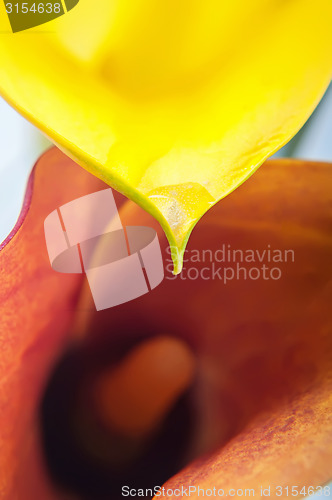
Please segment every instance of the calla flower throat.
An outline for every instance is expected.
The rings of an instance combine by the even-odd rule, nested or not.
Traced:
[[[81,165],[140,205],[158,219],[166,233],[171,246],[176,248],[173,257],[176,274],[181,270],[183,253],[191,231],[201,216],[214,204],[233,190],[253,173],[265,159],[290,139],[307,119],[325,90],[331,77],[331,37],[332,5],[330,0],[295,0],[284,2],[277,0],[230,1],[210,0],[190,0],[159,2],[149,0],[81,1],[71,12],[53,21],[41,37],[40,28],[17,34],[2,34],[0,38],[0,91],[7,100],[41,129],[63,150]],[[0,21],[0,31],[9,30],[7,15],[4,11]]]

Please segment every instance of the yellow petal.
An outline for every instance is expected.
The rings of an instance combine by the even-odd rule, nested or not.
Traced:
[[[332,0],[232,0],[170,0],[163,2],[148,0],[81,0],[73,10],[44,26],[16,34],[11,33],[5,10],[0,11],[0,91],[7,100],[41,129],[70,156],[84,167],[139,204],[157,218],[163,227],[174,251],[175,273],[181,270],[183,252],[190,233],[201,216],[214,204],[233,190],[253,173],[266,158],[288,141],[308,118],[330,81],[332,72]]]

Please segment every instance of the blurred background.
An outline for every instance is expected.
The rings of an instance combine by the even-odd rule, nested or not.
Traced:
[[[41,153],[51,146],[50,142],[34,127],[25,120],[4,101],[0,97],[0,243],[4,240],[15,224],[21,208],[27,181],[30,171]],[[323,99],[309,120],[289,144],[280,150],[274,157],[293,157],[313,160],[332,161],[332,83]]]

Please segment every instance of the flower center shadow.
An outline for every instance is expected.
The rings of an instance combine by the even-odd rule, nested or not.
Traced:
[[[151,498],[155,492],[154,488],[162,486],[164,482],[180,470],[188,461],[188,454],[195,424],[192,397],[193,378],[183,374],[183,370],[174,378],[178,366],[183,367],[187,358],[186,347],[178,346],[173,339],[164,336],[159,339],[135,338],[134,342],[127,337],[125,342],[117,343],[110,349],[100,345],[93,346],[83,344],[67,352],[57,365],[50,379],[42,400],[40,412],[43,448],[49,473],[55,484],[85,500],[121,499],[123,486],[147,491],[146,498]],[[165,383],[165,368],[158,359],[158,351],[169,351],[173,364],[170,368],[173,379]],[[144,357],[153,354],[157,368],[164,371],[158,374],[151,372],[153,384],[149,384],[149,363],[145,362]],[[175,367],[174,360],[176,352],[180,353]],[[131,383],[136,387],[131,390]]]

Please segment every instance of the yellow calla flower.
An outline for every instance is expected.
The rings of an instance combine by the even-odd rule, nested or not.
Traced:
[[[178,249],[174,254],[175,272],[180,272],[183,252],[190,233],[198,220],[210,207],[233,190],[253,173],[266,158],[288,141],[308,118],[330,81],[332,70],[332,0],[175,0],[162,1],[152,0],[80,0],[73,10],[46,25],[12,34],[4,5],[0,4],[0,93],[15,107],[49,136],[56,144],[81,165],[139,204],[157,218],[164,228],[170,244]]]

